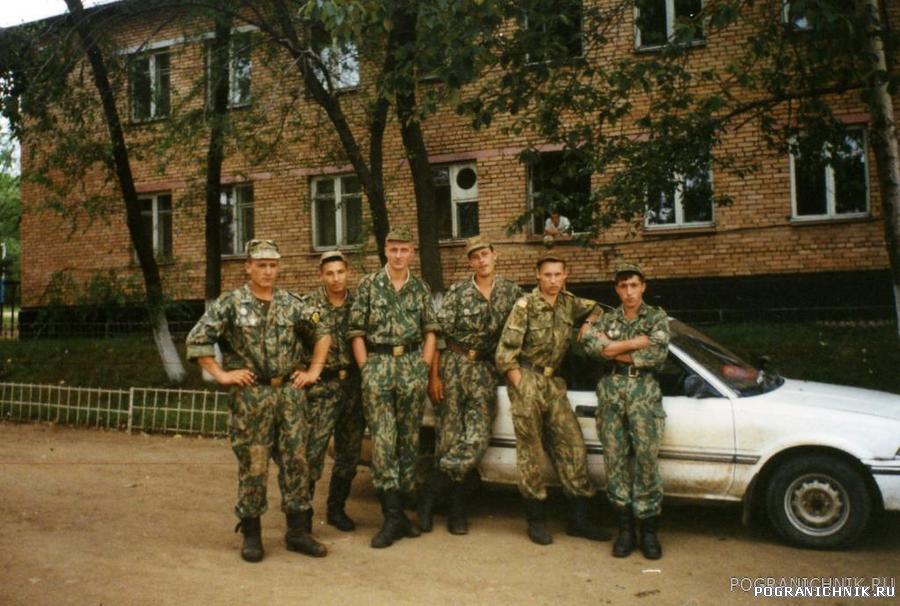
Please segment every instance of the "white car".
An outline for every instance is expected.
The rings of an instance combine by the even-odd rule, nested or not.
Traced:
[[[743,502],[745,522],[752,511],[763,508],[780,536],[790,543],[809,548],[835,548],[847,546],[859,537],[876,511],[900,511],[900,396],[884,392],[786,379],[751,366],[708,337],[676,320],[670,320],[672,339],[669,358],[659,375],[667,418],[659,459],[666,498]],[[597,403],[594,387],[603,365],[580,358],[572,352],[560,372],[568,380],[568,397],[581,425],[587,445],[590,475],[599,487],[606,484],[602,445],[598,439],[594,419]],[[505,386],[498,389],[498,412],[489,449],[479,467],[483,481],[513,484],[517,481],[515,438]],[[548,482],[555,482],[555,471],[547,458],[544,468]]]

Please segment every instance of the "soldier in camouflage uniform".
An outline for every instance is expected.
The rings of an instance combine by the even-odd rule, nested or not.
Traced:
[[[345,532],[354,530],[355,525],[344,509],[356,471],[365,427],[360,388],[359,372],[353,359],[347,334],[350,310],[354,300],[353,293],[346,287],[349,271],[347,260],[340,250],[324,252],[320,259],[318,276],[323,285],[305,295],[309,310],[323,310],[322,323],[329,327],[332,338],[331,348],[319,381],[308,388],[310,434],[306,450],[310,468],[310,501],[313,495],[315,483],[321,476],[327,446],[333,432],[335,447],[335,460],[330,479],[326,519],[329,524]]]
[[[593,318],[602,313],[594,301],[576,297],[564,288],[567,275],[565,261],[556,253],[549,251],[538,257],[536,275],[538,287],[516,301],[504,327],[496,353],[497,368],[505,374],[516,438],[519,490],[525,499],[529,538],[537,544],[546,545],[553,541],[546,527],[544,502],[547,494],[542,475],[544,456],[542,437],[546,436],[552,458],[565,494],[570,500],[568,534],[595,540],[606,540],[610,537],[588,520],[589,498],[596,493],[587,474],[586,449],[580,427],[566,396],[566,382],[555,374],[568,349],[574,327],[589,316]]]
[[[239,464],[239,497],[235,510],[244,538],[241,554],[246,561],[257,562],[263,558],[259,517],[268,509],[266,495],[268,463],[273,446],[277,446],[282,476],[282,508],[287,517],[288,530],[285,539],[288,549],[319,557],[326,555],[325,547],[313,539],[306,530],[306,519],[310,512],[306,450],[307,427],[305,386],[316,381],[331,342],[326,326],[303,323],[305,308],[298,299],[285,291],[274,287],[280,255],[272,240],[252,240],[247,244],[245,269],[250,281],[239,289],[224,294],[209,307],[187,337],[187,357],[194,360],[220,384],[232,386],[229,421],[232,447]],[[316,342],[309,371],[298,370],[304,356],[303,333]],[[214,346],[219,343],[225,361],[221,367],[214,357]]]
[[[419,495],[419,522],[423,531],[430,531],[432,526],[432,511],[436,498],[449,487],[450,503],[447,522],[448,530],[453,534],[467,534],[468,528],[465,512],[464,480],[467,473],[477,466],[488,446],[496,410],[496,390],[498,379],[493,357],[503,326],[514,303],[523,293],[516,284],[495,274],[497,255],[491,243],[480,235],[467,240],[466,252],[473,276],[452,286],[444,297],[438,316],[444,349],[432,360],[429,391],[435,405],[437,441],[434,470]]]
[[[350,313],[348,336],[351,340],[354,356],[361,371],[363,408],[373,441],[372,466],[373,482],[381,500],[385,524],[370,542],[373,548],[384,548],[401,538],[419,536],[420,531],[402,512],[403,495],[415,490],[415,469],[418,456],[419,434],[424,409],[429,365],[435,349],[437,325],[432,305],[430,289],[422,280],[412,275],[408,267],[414,250],[409,228],[397,227],[388,233],[385,251],[388,261],[386,267],[361,279]]]
[[[635,540],[634,516],[641,521],[641,550],[648,559],[661,558],[661,548],[656,534],[663,493],[657,458],[663,434],[665,415],[660,388],[655,373],[665,362],[670,337],[667,315],[661,308],[649,306],[642,301],[646,287],[644,275],[639,265],[628,263],[617,266],[615,274],[615,287],[622,305],[593,324],[584,337],[585,349],[590,354],[614,361],[613,372],[599,379],[598,388],[597,430],[604,447],[604,456],[608,479],[607,491],[609,499],[619,510],[619,534],[613,546],[614,557],[625,557],[634,549]]]

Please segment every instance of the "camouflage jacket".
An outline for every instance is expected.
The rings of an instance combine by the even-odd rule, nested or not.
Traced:
[[[597,359],[602,359],[602,350],[614,341],[631,339],[643,335],[650,337],[650,346],[630,353],[634,364],[637,368],[657,368],[663,365],[667,355],[670,336],[667,313],[661,308],[643,304],[638,308],[637,317],[633,320],[626,319],[621,306],[599,318],[585,334],[582,340],[586,354]]]
[[[363,335],[367,342],[373,344],[399,344],[422,343],[425,333],[438,331],[430,290],[426,283],[410,273],[408,280],[398,292],[394,289],[385,267],[376,272],[365,276],[358,285],[355,299],[350,309],[348,339]]]
[[[579,322],[595,310],[598,314],[602,311],[593,300],[577,297],[568,291],[560,291],[554,306],[549,305],[536,287],[532,292],[522,297],[515,303],[504,328],[496,353],[496,364],[501,373],[518,368],[520,355],[533,364],[558,368],[568,349],[573,330]]]
[[[306,315],[310,316],[317,311],[321,314],[320,320],[330,333],[332,337],[331,345],[325,365],[327,370],[355,366],[353,359],[350,343],[347,337],[350,311],[355,297],[349,288],[346,292],[346,298],[343,305],[335,306],[330,303],[324,287],[320,286],[302,297],[303,301],[307,303]]]
[[[516,300],[523,295],[521,288],[514,283],[501,277],[496,277],[488,300],[484,298],[472,278],[457,283],[451,287],[445,296],[436,317],[444,340],[449,338],[461,344],[466,348],[493,354],[498,342],[505,322]]]
[[[248,283],[240,288],[223,294],[209,307],[187,337],[187,359],[214,356],[214,343],[219,344],[223,354],[223,369],[228,370],[247,367],[260,376],[272,377],[285,376],[298,367],[306,356],[304,339],[312,342],[329,334],[328,329],[299,299],[285,290],[275,289],[267,314],[263,303],[253,296]]]

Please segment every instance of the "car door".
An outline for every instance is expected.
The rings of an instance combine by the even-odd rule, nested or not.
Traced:
[[[733,410],[731,400],[723,395],[723,390],[716,387],[715,379],[676,347],[672,346],[666,362],[659,375],[660,385],[664,395],[663,404],[667,415],[665,432],[658,457],[666,495],[695,498],[724,498],[733,480],[735,453]],[[582,391],[569,392],[569,398],[584,432],[588,453],[589,470],[594,481],[601,485],[606,485],[606,471],[602,459],[603,446],[597,435],[594,419],[597,403],[595,394]]]

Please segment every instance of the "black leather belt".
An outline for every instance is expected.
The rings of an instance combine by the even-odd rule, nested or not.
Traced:
[[[394,357],[399,357],[406,354],[419,352],[421,349],[421,343],[408,343],[406,344],[368,344],[368,352],[370,353],[391,355]]]
[[[524,358],[519,358],[519,363],[520,367],[532,370],[548,378],[553,377],[556,371],[556,368],[549,366],[544,366],[536,365]]]
[[[338,368],[325,369],[321,372],[320,377],[323,381],[337,380],[343,382],[350,376],[350,367],[342,367]]]
[[[287,375],[276,377],[261,376],[257,375],[255,379],[255,385],[265,385],[275,387],[279,387],[286,383],[290,383],[291,379],[291,375]]]
[[[645,369],[639,368],[631,364],[616,363],[613,367],[611,373],[615,375],[626,376],[630,378],[637,378],[643,376],[654,376],[655,372],[651,369]]]
[[[474,349],[468,349],[462,344],[452,339],[446,338],[445,341],[447,348],[471,361],[482,361],[488,359],[488,354]]]

